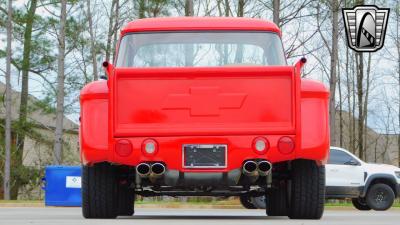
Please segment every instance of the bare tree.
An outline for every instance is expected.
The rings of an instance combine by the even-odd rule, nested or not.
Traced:
[[[368,53],[368,57],[366,73],[366,88],[364,96],[363,115],[363,136],[364,134],[363,141],[364,141],[363,146],[365,146],[364,157],[364,159],[366,159],[367,149],[367,138],[368,132],[367,127],[368,123],[368,107],[370,91],[371,79],[370,81],[371,71],[371,53]]]
[[[12,36],[12,0],[8,0],[8,6],[7,15],[8,13],[7,22],[7,44],[6,55],[7,53],[6,60],[6,75],[5,73],[6,79],[6,104],[5,127],[5,153],[4,176],[3,185],[4,195],[4,199],[9,201],[10,197],[10,176],[11,154],[11,121],[12,123],[11,114],[11,103],[12,105],[11,98],[11,58],[12,50],[11,52]]]
[[[397,56],[393,58],[397,59],[396,65],[397,63],[397,71],[398,93],[397,99],[398,103],[398,109],[397,107],[398,113],[398,118],[397,116],[398,122],[398,129],[396,130],[397,134],[398,160],[398,164],[400,167],[400,2],[398,2],[395,6],[394,12],[395,16],[395,27],[396,27],[395,31],[393,35],[390,35],[394,40]]]
[[[244,15],[244,10],[246,2],[245,0],[238,0],[237,15],[237,17],[243,17]]]
[[[114,9],[118,0],[112,0],[112,3],[109,16],[109,20],[107,36],[106,49],[105,55],[106,53],[105,61],[110,61],[111,56],[111,52],[112,46],[111,47],[112,41],[112,39],[114,31],[114,15],[115,11]]]
[[[357,88],[356,89],[358,114],[357,123],[357,136],[358,138],[357,143],[358,155],[360,159],[363,159],[363,154],[364,156],[363,149],[364,151],[363,144],[363,135],[364,117],[363,104],[364,90],[363,86],[364,74],[364,62],[363,53],[359,52],[361,53],[356,53],[356,66],[357,70],[356,79],[356,84]]]
[[[273,22],[278,26],[280,26],[280,0],[273,0]]]
[[[352,109],[351,99],[352,87],[350,79],[350,74],[351,70],[350,63],[353,61],[350,59],[350,55],[348,47],[346,50],[345,72],[346,80],[347,98],[348,114],[349,112],[348,122],[348,126],[349,140],[348,147],[352,153],[353,151],[354,153],[353,140],[354,140],[352,130],[352,124],[354,120],[353,118]]]
[[[58,39],[58,64],[57,87],[57,98],[56,119],[56,123],[54,145],[54,164],[60,164],[62,161],[63,134],[63,129],[64,107],[64,85],[65,73],[64,75],[65,67],[64,69],[65,63],[65,43],[66,21],[66,17],[67,13],[66,12],[67,0],[61,0],[61,8],[60,25]]]
[[[91,54],[93,67],[93,80],[98,80],[97,61],[97,56],[96,51],[95,40],[93,24],[93,19],[91,9],[91,1],[89,0],[86,1],[87,5],[87,18],[89,27],[90,43]]]
[[[398,134],[397,140],[398,138],[398,166],[400,166],[400,34],[399,30],[400,24],[400,3],[398,2],[396,6],[396,11],[395,9],[396,17],[396,39],[397,59],[397,64],[398,88],[398,132],[397,136]]]
[[[397,134],[397,146],[398,164],[400,167],[400,3],[398,0],[391,10],[393,13],[393,20],[389,19],[389,21],[393,21],[393,29],[388,28],[388,32],[386,35],[392,39],[394,45],[394,49],[393,54],[390,50],[390,46],[389,48],[384,48],[385,52],[383,55],[385,59],[393,62],[396,67],[392,74],[393,79],[397,88],[397,95],[394,101],[390,101],[391,104],[397,104],[397,115],[396,119],[398,123],[394,122],[394,133]]]
[[[118,36],[118,32],[117,32],[119,27],[120,15],[120,1],[118,0],[116,0],[115,11],[114,25],[113,30],[113,45],[111,49],[112,49],[112,54],[113,58],[112,61],[116,60],[115,59],[115,48],[117,41]]]
[[[218,16],[222,16],[229,17],[230,13],[230,9],[229,0],[218,0],[217,2]]]
[[[364,129],[364,110],[363,105],[364,89],[363,85],[364,75],[364,63],[363,52],[362,54],[361,52],[356,54],[357,76],[357,89],[358,111],[358,123],[357,121],[358,127],[357,126],[358,134],[357,132],[358,138],[358,142],[357,140],[358,146],[358,155],[360,159],[363,159],[364,153],[364,143],[363,139],[364,137],[363,133]],[[357,0],[356,3],[358,5],[362,5],[364,4],[364,0]]]
[[[271,10],[273,22],[283,31],[288,24],[284,37],[285,46],[285,53],[288,59],[294,57],[303,56],[308,54],[313,55],[316,49],[309,49],[305,47],[313,38],[318,32],[317,30],[309,30],[312,32],[304,32],[304,22],[301,21],[305,18],[313,18],[317,13],[313,12],[313,3],[317,3],[315,5],[325,4],[325,0],[321,2],[313,0],[294,0],[290,1],[272,0],[265,1],[259,0],[256,5],[256,8],[251,11],[254,16],[263,16],[259,13],[266,8]],[[301,49],[302,53],[298,53]],[[303,51],[307,49],[307,53]],[[247,3],[252,1],[246,1]]]
[[[336,95],[337,74],[338,54],[338,41],[339,37],[338,22],[339,4],[338,0],[331,0],[332,22],[332,38],[331,55],[330,76],[329,80],[330,88],[329,111],[330,127],[330,137],[332,145],[336,145],[335,120],[336,120],[336,104],[335,99]]]
[[[193,0],[185,0],[185,16],[192,16],[194,15]]]
[[[336,87],[337,83],[338,63],[338,49],[339,33],[338,22],[339,4],[338,0],[331,0],[325,4],[327,5],[317,4],[316,22],[317,26],[317,31],[320,35],[323,45],[329,54],[330,60],[330,65],[329,69],[323,67],[325,73],[329,79],[329,87],[330,91],[329,106],[330,136],[331,144],[336,146],[336,134],[335,130],[336,112]],[[321,7],[325,6],[330,9],[331,14],[331,18],[330,23],[332,31],[330,34],[331,38],[331,41],[329,41],[329,37],[326,37],[326,33],[321,27],[324,23],[329,14],[325,14],[321,11]],[[318,61],[322,60],[317,55]],[[321,67],[323,64],[321,61]]]
[[[343,117],[343,96],[341,79],[340,66],[340,61],[338,61],[337,65],[337,71],[338,75],[337,77],[339,101],[339,146],[342,147],[343,147],[344,144],[343,139],[343,128],[344,124]]]
[[[355,79],[357,72],[357,58],[356,54],[358,53],[353,53],[352,56],[354,58],[353,63],[351,68],[352,72],[352,80],[351,84],[352,96],[351,116],[352,122],[352,128],[351,132],[353,136],[352,143],[351,142],[353,152],[355,155],[357,151],[356,138],[356,126],[357,122],[355,117],[356,113],[356,77]]]
[[[225,10],[225,16],[228,17],[229,17],[230,13],[230,7],[229,0],[225,0],[225,5],[224,10],[225,8],[224,12]]]

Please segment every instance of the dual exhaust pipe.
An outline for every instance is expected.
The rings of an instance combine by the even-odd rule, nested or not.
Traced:
[[[243,174],[247,176],[266,176],[270,173],[272,169],[272,165],[269,161],[263,160],[257,162],[253,160],[249,160],[244,163],[242,169]],[[138,175],[142,178],[146,178],[150,177],[153,178],[157,178],[163,176],[166,171],[166,168],[164,164],[158,162],[153,164],[145,163],[141,163],[136,167],[136,171]]]
[[[163,165],[165,164],[159,163],[158,162],[156,163],[151,164],[147,163],[141,163],[136,167],[136,171],[139,176],[143,178],[151,177],[156,178],[161,177],[166,171],[166,167]]]
[[[258,175],[262,176],[266,176],[270,173],[272,168],[272,164],[268,161],[264,160],[256,162],[256,161],[251,160],[244,162],[242,170],[244,175],[249,176],[258,176]]]

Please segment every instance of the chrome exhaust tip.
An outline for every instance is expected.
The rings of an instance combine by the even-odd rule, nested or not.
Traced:
[[[246,161],[243,165],[243,166],[242,170],[244,175],[251,176],[257,176],[258,174],[257,167],[257,163],[255,161],[249,160],[250,161]]]
[[[164,174],[166,170],[166,167],[161,163],[155,163],[151,165],[151,175],[160,176]]]
[[[140,163],[140,164],[136,166],[136,170],[137,174],[141,177],[148,177],[150,175],[151,169],[149,164],[147,163]]]
[[[257,164],[258,171],[261,176],[266,176],[270,173],[272,168],[272,164],[268,161],[265,160],[258,162],[258,166]]]

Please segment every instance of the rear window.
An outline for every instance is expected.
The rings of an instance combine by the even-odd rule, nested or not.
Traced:
[[[257,66],[280,65],[286,65],[286,61],[280,37],[276,33],[262,32],[177,32],[173,33],[167,32],[155,32],[151,33],[133,33],[124,36],[121,41],[116,65],[119,67],[203,67],[226,66]]]

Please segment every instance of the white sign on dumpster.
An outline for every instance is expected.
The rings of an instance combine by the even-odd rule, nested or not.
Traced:
[[[66,188],[81,188],[81,177],[79,176],[66,176]]]

